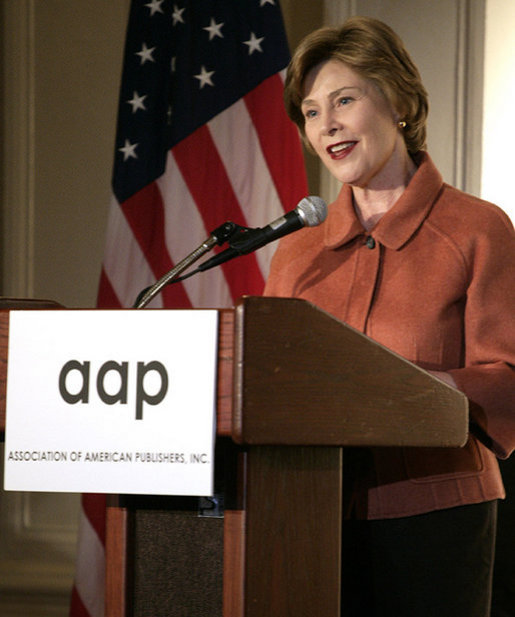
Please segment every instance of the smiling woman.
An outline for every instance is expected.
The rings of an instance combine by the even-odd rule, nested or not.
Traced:
[[[372,82],[362,77],[346,64],[335,59],[318,64],[309,71],[304,82],[305,97],[301,105],[305,120],[304,128],[307,141],[333,176],[341,182],[353,186],[358,213],[366,228],[370,228],[392,206],[408,184],[416,168],[409,155],[399,122],[399,113]],[[382,191],[388,200],[366,199],[370,191]],[[380,210],[375,209],[374,205],[379,205]]]
[[[354,449],[345,452],[342,594],[342,615],[413,617],[488,617],[490,606],[497,500],[505,495],[496,457],[507,458],[515,447],[515,332],[509,319],[515,312],[515,235],[509,219],[499,208],[445,184],[426,150],[427,95],[419,74],[400,39],[386,24],[371,18],[355,17],[338,28],[323,28],[307,36],[297,49],[288,70],[285,89],[286,109],[307,142],[342,188],[323,225],[305,230],[280,241],[265,290],[266,295],[303,297],[468,395],[470,411],[470,437],[465,447],[452,449]]]
[[[389,210],[406,187],[416,168],[410,156],[426,147],[427,94],[418,71],[398,36],[387,26],[376,20],[375,25],[378,36],[362,22],[354,19],[345,30],[345,45],[341,44],[339,30],[334,28],[322,28],[307,36],[300,44],[292,60],[285,85],[285,100],[288,113],[297,124],[309,148],[315,152],[332,175],[339,181],[353,186],[357,215],[368,230]],[[376,190],[372,199],[367,189]]]

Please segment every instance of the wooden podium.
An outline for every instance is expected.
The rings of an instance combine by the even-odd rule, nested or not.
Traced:
[[[110,617],[266,617],[340,617],[340,591],[343,448],[361,446],[455,447],[465,445],[468,427],[468,408],[466,396],[307,302],[294,299],[246,297],[233,309],[219,310],[216,489],[223,516],[211,516],[217,505],[213,500],[166,497],[110,496],[107,514],[106,570],[106,614]],[[5,365],[8,312],[0,312],[0,342]]]

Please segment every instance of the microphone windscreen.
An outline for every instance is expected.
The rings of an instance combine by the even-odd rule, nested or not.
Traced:
[[[316,226],[322,223],[326,219],[327,213],[327,206],[324,200],[318,196],[309,196],[302,199],[297,206],[296,210],[303,220],[305,226]]]

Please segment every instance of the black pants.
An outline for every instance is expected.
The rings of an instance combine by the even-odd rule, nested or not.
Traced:
[[[494,555],[497,501],[455,508],[407,518],[373,521],[345,520],[343,528],[342,615],[348,617],[487,617],[490,613],[492,574]]]
[[[515,613],[515,457],[499,461],[500,467],[507,493],[506,499],[499,502],[498,509],[498,517],[496,551],[493,586],[492,617],[514,617]]]

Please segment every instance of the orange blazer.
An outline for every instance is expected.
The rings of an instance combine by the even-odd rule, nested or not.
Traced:
[[[351,187],[344,185],[336,201],[330,205],[326,221],[318,227],[303,229],[281,240],[273,259],[264,295],[304,298],[423,368],[450,372],[470,402],[470,436],[464,448],[393,448],[347,449],[346,456],[345,502],[347,516],[374,519],[399,517],[505,497],[496,457],[507,457],[515,447],[515,235],[510,219],[500,208],[446,185],[427,152],[416,156],[418,168],[402,196],[369,233],[363,228],[353,209]]]

